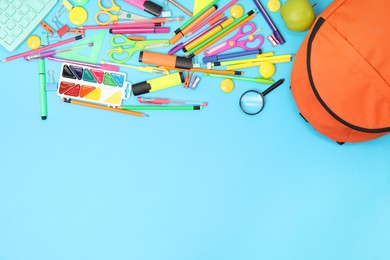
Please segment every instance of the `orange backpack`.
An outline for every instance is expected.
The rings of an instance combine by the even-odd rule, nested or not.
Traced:
[[[390,131],[390,5],[390,0],[335,0],[317,19],[297,53],[294,63],[291,78],[291,88],[293,96],[301,115],[318,131],[328,137],[340,143],[365,141],[383,136]]]

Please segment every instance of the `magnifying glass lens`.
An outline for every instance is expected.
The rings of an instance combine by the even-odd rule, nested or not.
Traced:
[[[260,92],[254,91],[247,91],[241,96],[240,101],[240,106],[243,112],[250,115],[254,115],[257,114],[263,109],[264,105],[264,101],[263,97]]]

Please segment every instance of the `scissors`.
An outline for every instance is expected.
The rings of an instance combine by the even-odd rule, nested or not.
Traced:
[[[252,22],[248,22],[243,25],[240,28],[237,34],[231,38],[224,42],[212,48],[207,50],[204,52],[204,56],[211,56],[226,51],[235,47],[239,47],[245,50],[255,50],[260,48],[264,42],[264,40],[263,36],[259,35],[252,35],[256,32],[256,28],[255,26]],[[254,42],[257,39],[261,40],[260,41],[258,45],[254,47],[248,47],[248,43]],[[250,30],[246,32],[244,32],[244,28],[246,27],[249,26]],[[244,40],[238,40],[242,38],[244,38]]]
[[[130,40],[123,35],[118,34],[111,37],[111,44],[114,48],[107,51],[109,54],[109,58],[113,61],[117,63],[124,63],[132,57],[135,52],[146,49],[159,48],[169,46],[170,43],[169,40],[152,40],[136,41]],[[130,46],[130,48],[122,48],[126,46]],[[119,56],[124,58],[115,58]]]
[[[143,16],[128,12],[122,11],[120,7],[116,4],[114,0],[110,0],[111,4],[110,7],[107,7],[103,6],[103,0],[98,0],[98,5],[101,10],[95,15],[95,19],[98,24],[103,25],[107,25],[113,22],[117,22],[120,20],[132,21],[136,20],[147,19],[149,18]],[[116,13],[114,14],[111,13]]]

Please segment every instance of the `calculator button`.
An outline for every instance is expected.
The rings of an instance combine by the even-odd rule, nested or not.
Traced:
[[[36,14],[32,12],[29,12],[26,16],[29,20],[33,20],[36,16]]]
[[[15,12],[16,10],[12,7],[10,6],[6,11],[6,13],[9,14],[7,15],[11,17]]]
[[[29,25],[29,21],[24,18],[19,22],[19,25],[23,27],[24,28],[25,28]]]
[[[4,40],[8,45],[12,44],[13,41],[14,43],[14,38],[8,35]]]
[[[13,16],[13,20],[16,22],[18,22],[23,18],[21,14],[19,13],[17,13]]]
[[[20,35],[21,34],[23,30],[21,29],[19,29],[21,28],[17,26],[13,31],[12,29],[12,35],[16,37]]]
[[[5,39],[3,38],[7,35],[6,31],[5,31],[0,28],[0,39]]]
[[[37,1],[33,1],[31,4],[31,2],[27,2],[28,5],[34,10],[38,13],[44,8],[44,6],[41,2]]]
[[[16,25],[16,23],[11,20],[10,20],[6,23],[6,27],[10,30],[12,30]]]
[[[3,24],[4,24],[9,20],[8,16],[5,15],[5,13],[1,14],[0,15],[0,23]]]
[[[19,9],[22,14],[25,15],[27,14],[30,9],[25,5],[24,5]]]
[[[13,6],[17,8],[20,8],[22,4],[22,2],[18,0],[16,0],[13,2]]]
[[[0,9],[2,10],[6,10],[8,6],[8,3],[4,2],[0,2]]]

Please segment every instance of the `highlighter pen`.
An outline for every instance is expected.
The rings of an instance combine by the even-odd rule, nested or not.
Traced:
[[[189,40],[183,43],[180,43],[172,48],[173,49],[169,50],[168,54],[172,55],[183,49],[184,46],[189,44],[191,43],[200,37],[213,29],[218,26],[219,26],[219,24],[227,20],[227,17],[222,17],[224,18],[219,19],[215,24],[207,28]]]
[[[146,64],[150,64],[159,66],[175,68],[188,69],[192,69],[193,65],[192,59],[184,57],[182,57],[166,54],[157,53],[153,52],[141,51],[140,54],[139,58],[139,62]]]
[[[219,8],[218,7],[217,5],[213,5],[210,7],[205,11],[198,17],[187,26],[185,28],[181,29],[175,31],[176,34],[170,39],[170,43],[173,44],[174,44],[182,38],[198,25],[208,17]]]
[[[181,85],[185,80],[185,78],[182,72],[179,72],[175,73],[160,77],[149,80],[132,85],[132,91],[135,96],[136,96],[156,91],[176,86]]]
[[[148,105],[124,105],[119,108],[126,110],[170,110],[200,110],[204,107],[197,105],[180,105],[168,106]]]
[[[234,18],[230,18],[228,19],[211,30],[194,41],[189,44],[184,46],[183,51],[186,52],[187,52],[193,49],[214,35],[223,30],[234,22]]]
[[[251,10],[240,18],[236,20],[231,24],[223,30],[219,32],[197,46],[186,54],[187,57],[192,58],[196,55],[203,51],[207,48],[221,39],[244,24],[248,21],[252,19],[256,14],[255,10]]]
[[[211,16],[205,20],[191,31],[189,34],[190,35],[195,33],[198,31],[208,23],[209,23],[212,25],[218,19],[219,15],[220,15],[231,6],[237,2],[239,0],[232,0],[218,11]]]
[[[271,37],[275,38],[276,39],[278,43],[283,44],[286,42],[276,27],[271,19],[262,5],[259,0],[253,0],[253,1],[258,8],[263,17],[264,18],[271,29],[272,31]]]
[[[146,0],[123,0],[126,2],[134,6],[151,14],[157,17],[161,15],[163,7],[159,5],[154,3],[154,2]]]
[[[154,27],[152,28],[132,28],[128,29],[128,28],[111,29],[108,31],[112,34],[144,34],[163,33],[168,33],[170,32],[170,28],[168,27]]]
[[[216,66],[220,66],[215,63],[222,60],[225,60],[240,57],[248,56],[252,55],[261,54],[263,50],[259,49],[257,50],[253,50],[243,51],[225,54],[221,54],[205,57],[203,57],[203,63],[213,62],[214,64],[211,65]]]
[[[38,62],[39,75],[40,83],[40,102],[41,118],[42,120],[46,120],[47,118],[47,102],[46,83],[45,64],[45,60],[43,59],[39,59]]]

